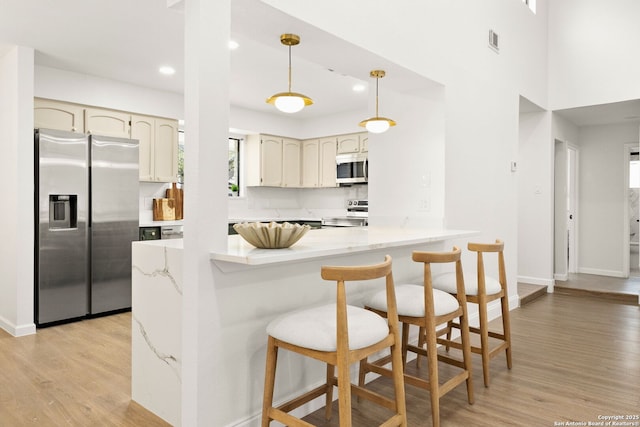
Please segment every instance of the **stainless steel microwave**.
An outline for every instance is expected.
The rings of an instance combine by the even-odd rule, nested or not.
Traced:
[[[337,184],[367,183],[368,179],[368,159],[366,153],[355,153],[351,154],[336,155],[337,171]]]

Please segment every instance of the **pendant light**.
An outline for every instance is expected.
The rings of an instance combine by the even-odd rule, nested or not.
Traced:
[[[395,121],[391,119],[383,117],[379,117],[378,112],[378,83],[379,79],[385,76],[385,70],[372,70],[370,73],[370,77],[375,78],[376,82],[375,117],[369,118],[360,122],[359,126],[365,127],[369,132],[376,133],[382,133],[389,129],[389,127],[397,125]]]
[[[286,113],[294,113],[300,111],[306,106],[313,104],[313,101],[308,97],[299,93],[291,92],[291,47],[300,44],[300,36],[293,34],[282,34],[280,40],[282,44],[289,47],[288,89],[288,91],[275,94],[266,100],[267,103],[274,105],[279,110]]]

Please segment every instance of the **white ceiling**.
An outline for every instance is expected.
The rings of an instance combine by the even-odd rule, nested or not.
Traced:
[[[10,45],[32,46],[36,51],[36,64],[122,81],[161,90],[182,93],[184,76],[183,59],[183,15],[179,8],[167,8],[167,0],[0,0],[0,53]],[[345,111],[360,110],[367,116],[367,92],[353,93],[352,86],[357,82],[370,84],[369,70],[381,68],[387,70],[387,76],[380,84],[381,100],[392,91],[420,94],[435,83],[412,72],[287,15],[257,0],[233,0],[231,36],[241,47],[231,53],[231,71],[230,96],[232,105],[273,114],[281,114],[265,102],[266,97],[287,89],[287,48],[279,43],[280,33],[295,33],[301,36],[301,44],[292,48],[292,90],[310,96],[315,103],[295,116],[302,118],[316,117]],[[628,117],[640,116],[640,100],[563,110],[557,113],[578,125],[617,123],[638,119]],[[160,65],[171,65],[178,71],[173,77],[158,74]]]
[[[18,0],[0,0],[0,53],[5,45],[32,46],[36,51],[36,64],[122,81],[161,90],[182,93],[184,76],[183,57],[183,15],[179,8],[167,8],[167,0]],[[315,103],[295,116],[302,118],[316,117],[345,111],[360,110],[367,112],[367,91],[355,93],[351,89],[356,82],[370,84],[369,71],[375,68],[386,69],[387,75],[380,88],[382,100],[386,91],[417,92],[432,84],[429,80],[293,18],[257,0],[233,0],[232,5],[232,19],[231,38],[241,45],[231,53],[231,73],[230,92],[231,104],[272,114],[283,114],[264,102],[270,95],[287,90],[288,48],[280,43],[280,33],[295,33],[301,37],[301,44],[292,48],[292,90],[310,96]],[[170,77],[158,74],[160,65],[172,65],[178,72]]]

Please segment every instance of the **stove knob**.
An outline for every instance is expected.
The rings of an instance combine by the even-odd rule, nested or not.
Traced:
[[[348,206],[352,206],[353,205],[353,201],[351,200],[348,201]]]

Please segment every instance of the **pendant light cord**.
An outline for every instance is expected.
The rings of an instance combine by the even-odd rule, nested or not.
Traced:
[[[289,52],[289,60],[288,79],[288,92],[291,93],[291,76],[292,72],[291,67],[291,45],[288,46]]]
[[[379,117],[378,110],[378,85],[379,79],[380,78],[376,77],[376,96],[375,100],[376,114],[375,116],[376,118]]]

